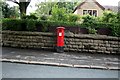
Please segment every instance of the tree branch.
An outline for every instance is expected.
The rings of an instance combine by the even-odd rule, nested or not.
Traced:
[[[15,0],[9,0],[7,1],[11,1],[19,5],[19,3]]]
[[[26,2],[26,6],[28,6],[30,3],[31,2]]]
[[[30,4],[31,0],[29,0],[26,2],[26,6],[28,6]]]
[[[31,0],[28,0],[28,2],[31,2]]]

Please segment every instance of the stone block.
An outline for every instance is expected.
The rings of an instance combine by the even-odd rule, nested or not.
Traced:
[[[116,48],[120,48],[119,45],[115,45],[111,44],[111,47]]]
[[[94,53],[97,51],[95,50],[88,50],[89,52]]]
[[[99,47],[100,50],[105,51],[106,51],[106,47]]]
[[[44,43],[37,43],[38,46],[44,46]]]
[[[79,42],[81,40],[79,39],[74,39],[75,42]]]
[[[93,40],[91,39],[87,39],[88,44],[89,43],[93,43]]]
[[[70,43],[67,41],[65,41],[66,46],[68,44]]]
[[[110,54],[112,52],[110,51],[105,51],[105,53]]]
[[[78,45],[72,45],[72,48],[77,49],[78,47]]]
[[[109,43],[114,45],[118,45],[120,43],[117,41],[109,41]]]
[[[80,39],[80,42],[84,43],[88,43],[88,39]]]
[[[96,46],[92,46],[91,45],[92,49],[98,50],[100,48],[98,46],[94,47]]]
[[[82,48],[84,47],[79,45],[78,48]]]
[[[84,43],[81,45],[88,45],[88,43]]]
[[[106,50],[109,51],[113,51],[113,48],[109,47],[107,47]]]
[[[82,49],[80,48],[79,47],[78,52],[82,52]]]
[[[72,48],[72,45],[67,45],[68,48]]]
[[[114,51],[110,51],[111,54],[120,54],[118,52]]]
[[[94,40],[94,43],[103,43],[103,40]]]
[[[88,49],[82,49],[82,51],[86,52],[90,52],[89,51]]]
[[[119,51],[119,48],[112,48],[114,49],[112,50]]]
[[[76,43],[72,41],[68,43],[72,44],[71,45],[77,44]]]
[[[93,43],[93,46],[98,46],[100,44],[96,43]]]
[[[95,51],[99,53],[104,53],[104,51],[100,50]]]
[[[105,44],[101,43],[99,43],[98,46],[103,47],[105,47]]]
[[[64,48],[65,51],[69,51],[69,48]]]
[[[112,46],[109,44],[104,45],[107,47],[108,47]]]
[[[79,51],[76,49],[71,48],[68,50],[73,51]]]

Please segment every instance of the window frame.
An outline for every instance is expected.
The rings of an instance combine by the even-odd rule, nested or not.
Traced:
[[[87,14],[89,14],[88,11],[92,11],[92,16],[94,16],[93,13],[93,11],[96,11],[97,13],[95,17],[98,17],[98,10],[96,9],[83,9],[82,11],[82,15],[85,15],[84,11],[87,11]]]

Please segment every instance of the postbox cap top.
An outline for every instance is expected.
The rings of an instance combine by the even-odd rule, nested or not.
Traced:
[[[65,29],[65,27],[57,27],[57,29],[61,29],[59,28],[64,29]]]

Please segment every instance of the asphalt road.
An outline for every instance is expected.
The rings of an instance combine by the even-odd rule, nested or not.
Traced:
[[[49,66],[37,65],[22,64],[14,63],[7,63],[3,62],[2,65],[2,74],[3,78],[118,78],[118,71],[116,70],[104,70],[90,69],[78,68],[62,67]]]

